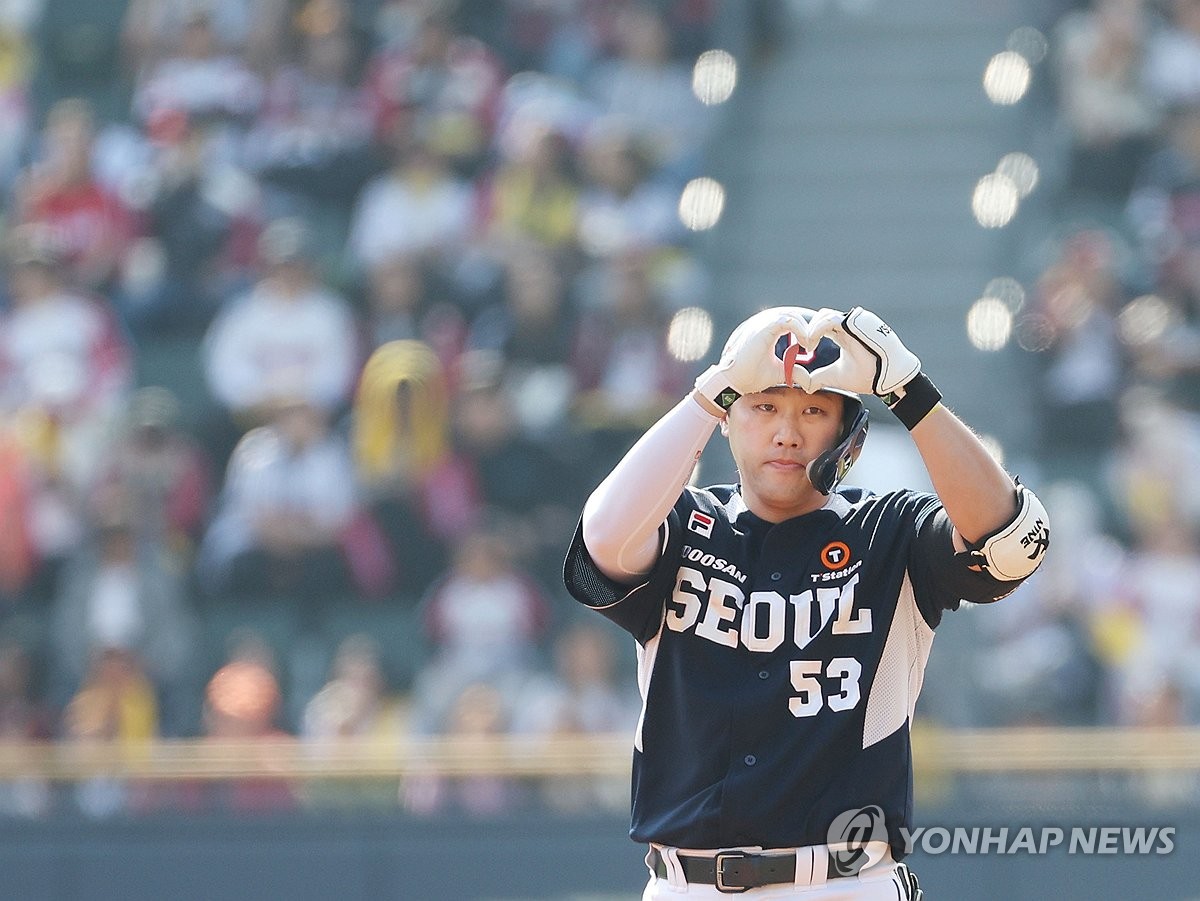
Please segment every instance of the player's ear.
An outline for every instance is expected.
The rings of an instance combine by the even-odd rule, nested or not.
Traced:
[[[719,424],[720,431],[723,437],[727,438],[729,433],[728,420],[727,418],[723,418]]]

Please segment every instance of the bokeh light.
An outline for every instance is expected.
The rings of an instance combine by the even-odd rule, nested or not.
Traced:
[[[1016,214],[1020,196],[1018,188],[1009,177],[998,173],[991,173],[982,177],[976,185],[972,199],[972,211],[978,223],[985,228],[994,228],[1006,226]]]
[[[697,307],[686,307],[676,312],[670,322],[667,335],[667,347],[672,356],[683,362],[693,362],[702,358],[707,354],[711,346],[714,332],[714,326],[711,316],[704,309]]]
[[[737,83],[737,61],[728,51],[715,49],[703,52],[698,58],[693,69],[692,84],[693,93],[704,105],[715,105],[725,102],[732,95]]]
[[[1022,99],[1028,90],[1032,75],[1031,67],[1028,60],[1018,52],[1007,50],[995,55],[988,63],[983,78],[983,85],[988,98],[997,105],[1013,105]]]
[[[1131,346],[1143,346],[1159,339],[1171,328],[1177,324],[1178,315],[1173,307],[1160,297],[1155,295],[1144,295],[1129,302],[1118,314],[1118,335],[1123,342]]]
[[[1057,337],[1057,331],[1049,318],[1043,314],[1029,314],[1021,316],[1017,321],[1015,330],[1017,345],[1024,350],[1031,352],[1042,352],[1048,350],[1053,344]]]
[[[976,300],[968,312],[966,321],[967,335],[972,346],[983,351],[997,351],[1003,348],[1008,342],[1012,332],[1013,320],[1012,313],[1006,304],[997,298],[985,297]]]
[[[1026,293],[1024,287],[1016,279],[1009,277],[997,277],[988,282],[983,291],[981,297],[995,299],[1001,301],[1011,312],[1015,313],[1021,309],[1026,299]]]
[[[689,230],[700,231],[712,228],[719,220],[723,211],[725,199],[724,187],[717,180],[707,177],[699,177],[689,181],[682,191],[679,203],[679,218]]]
[[[1016,187],[1021,198],[1027,197],[1037,185],[1040,173],[1036,161],[1030,156],[1022,152],[1014,152],[1006,155],[1001,159],[995,171],[1011,179]]]
[[[1049,42],[1045,35],[1035,27],[1029,26],[1023,26],[1016,29],[1010,34],[1006,43],[1006,48],[1019,54],[1023,57],[1032,65],[1036,65],[1044,60],[1049,50]]]

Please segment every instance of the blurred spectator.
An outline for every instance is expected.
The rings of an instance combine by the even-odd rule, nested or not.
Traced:
[[[1090,8],[1077,10],[1064,17],[1056,27],[1057,63],[1056,72],[1060,112],[1067,131],[1068,146],[1066,190],[1072,203],[1094,199],[1118,206],[1125,202],[1140,164],[1154,146],[1162,111],[1144,81],[1145,45],[1154,22],[1143,0],[1094,0]]]
[[[634,252],[619,255],[601,269],[603,302],[582,312],[574,342],[573,360],[578,387],[577,410],[582,422],[595,429],[637,430],[661,414],[690,379],[691,368],[669,354],[666,342],[667,314],[654,282],[650,258],[645,254]]]
[[[303,720],[303,734],[306,739],[318,744],[350,738],[392,741],[399,737],[403,711],[396,699],[389,697],[378,644],[368,633],[348,635],[338,646],[331,668],[329,681],[306,705]]]
[[[670,172],[677,177],[689,176],[698,161],[696,155],[703,142],[707,112],[693,92],[691,67],[673,58],[669,24],[654,3],[635,3],[620,12],[617,24],[617,44],[613,58],[600,62],[589,75],[587,85],[601,112],[638,139],[655,166]]]
[[[70,740],[80,742],[112,742],[131,752],[145,745],[158,736],[158,711],[154,689],[133,652],[115,647],[94,649],[82,686],[66,706],[63,716],[63,735]],[[141,807],[148,798],[147,787],[113,777],[97,777],[77,784],[75,790],[76,801],[84,813],[95,818],[110,817],[127,809]]]
[[[174,52],[200,8],[208,15],[214,42],[222,51],[235,53],[266,69],[280,51],[283,38],[283,23],[290,4],[284,0],[205,0],[201,3],[191,0],[129,0],[124,9],[121,37],[124,63],[135,73],[152,67]]]
[[[151,386],[138,389],[132,396],[122,429],[105,454],[92,495],[92,508],[101,511],[126,509],[140,545],[160,548],[183,566],[190,565],[194,548],[207,521],[213,492],[210,462],[191,437],[179,427],[180,403],[166,388]]]
[[[477,817],[486,817],[504,813],[517,804],[521,796],[519,785],[512,779],[496,775],[451,776],[415,776],[406,780],[401,789],[401,801],[408,810],[421,814],[455,812]],[[445,735],[469,746],[472,741],[480,742],[479,751],[483,751],[487,743],[506,735],[509,727],[509,712],[503,692],[486,680],[466,684],[453,700],[443,730]]]
[[[636,727],[641,705],[634,685],[621,683],[616,674],[616,648],[608,626],[578,622],[557,636],[553,646],[553,672],[532,681],[522,692],[513,726],[516,731],[549,734],[596,734],[630,732]]]
[[[1129,551],[1122,558],[1119,587],[1121,608],[1127,615],[1123,653],[1113,661],[1116,683],[1113,714],[1121,722],[1137,725],[1200,723],[1200,480],[1195,476],[1200,460],[1200,420],[1170,401],[1159,389],[1134,387],[1123,394],[1121,405],[1122,440],[1112,462],[1110,487],[1129,535]]]
[[[1041,590],[1041,580],[1024,587],[1008,599],[997,617],[979,624],[981,632],[967,674],[975,694],[973,702],[979,722],[992,726],[1009,727],[1061,725],[1091,726],[1099,722],[1102,710],[1107,713],[1104,678],[1089,629],[1089,606],[1102,611],[1108,599],[1088,599],[1073,593],[1061,594]]]
[[[168,112],[181,112],[192,118],[208,119],[243,128],[258,110],[262,101],[263,83],[241,57],[221,47],[215,27],[212,13],[203,7],[194,6],[186,15],[175,45],[139,75],[132,102],[133,111],[140,122],[147,123]]]
[[[117,293],[125,316],[134,329],[156,336],[166,334],[196,335],[204,330],[225,300],[246,290],[258,275],[257,242],[264,199],[259,185],[235,163],[222,158],[217,129],[181,111],[171,111],[158,116],[148,127],[148,145],[142,149],[147,156],[127,192],[136,198],[146,233],[131,245]]]
[[[417,340],[391,341],[374,352],[364,368],[353,411],[353,439],[356,471],[371,513],[382,529],[398,570],[400,590],[421,595],[447,564],[447,547],[476,523],[480,503],[474,475],[454,453],[450,438],[450,393],[439,362],[432,349]]]
[[[325,750],[334,750],[342,742],[379,742],[381,750],[390,751],[407,730],[404,702],[389,695],[377,642],[368,633],[348,635],[338,646],[331,668],[329,681],[305,704],[301,733],[317,756]],[[308,785],[306,795],[309,802],[359,807],[395,804],[395,781],[357,779],[351,782],[316,780]]]
[[[368,102],[357,81],[361,47],[347,23],[324,22],[320,27],[315,24],[298,36],[296,59],[272,71],[266,86],[265,101],[247,137],[246,148],[250,166],[268,186],[286,195],[308,202],[311,209],[328,209],[347,216],[354,197],[378,166],[371,149],[372,127]],[[308,10],[316,6],[318,0],[309,0]]]
[[[366,288],[366,338],[369,349],[375,350],[392,341],[417,340],[429,345],[437,355],[445,372],[452,373],[462,349],[466,327],[465,316],[448,297],[450,293],[441,278],[419,256],[398,253],[384,258],[371,270]]]
[[[288,737],[276,724],[282,701],[279,684],[273,671],[274,661],[264,644],[254,636],[249,635],[230,649],[229,660],[215,672],[207,684],[204,694],[204,734],[210,741],[265,742],[261,748],[249,750],[269,770],[272,755],[271,742]],[[294,807],[296,802],[295,790],[288,780],[263,776],[234,779],[216,787],[223,801],[223,806],[238,812],[266,812]]]
[[[640,16],[657,11],[673,43],[673,55],[691,58],[710,46],[712,24],[719,5],[711,0],[665,0],[651,4],[641,0],[560,0],[551,4],[538,0],[506,0],[508,28],[506,34],[509,51],[523,68],[536,69],[581,82],[600,61],[619,53],[630,29],[638,26]],[[761,15],[764,3],[749,3],[752,15]]]
[[[414,727],[425,734],[448,730],[461,694],[472,684],[483,681],[494,687],[504,704],[512,700],[536,667],[540,644],[548,628],[549,608],[541,589],[512,560],[513,550],[506,532],[484,526],[472,532],[456,548],[450,569],[434,584],[423,603],[425,630],[433,654],[414,685]]]
[[[1171,109],[1200,104],[1200,4],[1193,0],[1167,0],[1163,4],[1166,18],[1152,35],[1146,53],[1146,79],[1153,96],[1164,108]]]
[[[12,305],[0,321],[0,409],[10,416],[20,412],[45,417],[48,437],[43,465],[50,478],[64,478],[69,485],[81,487],[93,476],[97,452],[124,399],[132,377],[129,345],[110,310],[103,302],[74,292],[64,280],[63,258],[54,238],[38,226],[27,226],[11,232],[8,260],[9,295]]]
[[[349,590],[357,573],[348,566],[344,543],[359,513],[352,463],[344,440],[330,430],[325,412],[300,398],[278,402],[268,423],[247,433],[237,445],[230,460],[218,509],[201,546],[200,574],[206,587],[214,593],[279,594],[305,602],[307,609],[331,596]]]
[[[1165,142],[1161,149],[1149,158],[1139,172],[1129,204],[1129,217],[1141,241],[1141,250],[1150,269],[1150,276],[1168,298],[1187,301],[1200,294],[1200,212],[1196,211],[1200,202],[1200,106],[1177,110],[1166,123]]]
[[[487,192],[487,222],[486,236],[494,252],[502,254],[514,244],[521,245],[532,240],[559,251],[572,249],[577,238],[580,195],[579,179],[574,170],[573,152],[564,134],[539,124],[530,124],[521,138],[512,140],[511,156],[502,160],[491,177]]]
[[[1120,683],[1117,712],[1121,721],[1136,724],[1149,710],[1173,723],[1200,723],[1200,481],[1195,474],[1200,463],[1200,422],[1152,389],[1128,390],[1122,398],[1123,439],[1113,464],[1111,486],[1130,534],[1130,549],[1119,577],[1123,603],[1136,614],[1136,626],[1128,638],[1128,649],[1117,670]]]
[[[196,688],[193,653],[200,626],[187,600],[183,572],[156,546],[139,546],[132,521],[124,516],[97,522],[88,542],[69,561],[54,605],[51,638],[53,643],[52,682],[67,697],[85,678],[85,669],[96,652],[103,649],[119,649],[138,659],[142,674],[153,688],[162,733],[178,736],[194,728],[195,718],[191,708]]]
[[[11,638],[0,640],[0,743],[10,744],[49,740],[53,735],[53,722],[51,712],[35,693],[32,677],[33,660],[26,648]],[[48,811],[50,803],[49,785],[43,780],[31,777],[21,777],[0,782],[0,816],[38,817]]]
[[[0,606],[14,604],[22,598],[31,586],[40,563],[39,552],[46,549],[38,546],[34,510],[37,502],[38,472],[28,448],[24,446],[18,428],[11,424],[0,430]]]
[[[494,53],[479,40],[457,32],[450,17],[439,11],[426,11],[411,40],[383,45],[369,63],[363,82],[373,105],[376,136],[381,139],[394,133],[398,123],[415,113],[415,124],[426,137],[430,151],[451,162],[463,175],[473,175],[488,148],[494,124],[495,108],[503,78],[501,63]]]
[[[450,172],[443,156],[431,147],[426,139],[398,134],[392,145],[392,168],[368,183],[359,198],[348,238],[348,249],[353,263],[368,276],[372,269],[399,254],[418,257],[436,270],[450,269],[472,234],[475,213],[473,191],[470,183]]]
[[[633,734],[638,722],[641,704],[635,686],[621,684],[616,675],[616,650],[607,626],[582,623],[567,629],[554,643],[554,671],[530,682],[522,691],[515,705],[513,732],[551,736],[576,735]],[[549,778],[544,787],[544,797],[552,807],[562,810],[623,809],[628,803],[628,781],[622,777],[574,778]]]
[[[521,383],[515,375],[510,385],[501,380],[500,360],[485,350],[464,355],[464,367],[471,374],[461,387],[454,406],[454,443],[459,461],[467,467],[479,506],[502,518],[513,552],[538,575],[552,579],[561,567],[561,533],[577,517],[573,510],[580,484],[571,475],[585,471],[594,461],[586,457],[591,445],[566,431],[550,432],[551,423],[537,419],[544,414],[554,415],[562,384],[538,384],[537,377]]]
[[[139,660],[133,651],[116,647],[96,646],[86,660],[87,669],[81,685],[65,709],[63,722],[64,732],[71,739],[110,741],[133,743],[145,742],[156,736],[158,728],[158,714],[153,685],[143,671]]]
[[[31,111],[30,82],[35,60],[35,50],[30,41],[30,29],[39,10],[39,1],[6,3],[0,10],[0,110],[3,114],[0,118],[0,185],[8,190],[17,174],[31,129]]]
[[[611,29],[610,20],[620,3],[597,3],[586,0],[563,0],[553,3],[546,3],[539,0],[506,0],[507,18],[506,46],[515,70],[539,70],[576,81],[580,80],[603,51]]]
[[[42,225],[53,236],[64,264],[66,281],[79,287],[106,290],[112,287],[117,271],[134,236],[135,225],[131,213],[118,198],[97,180],[93,172],[93,149],[96,128],[91,107],[78,98],[58,102],[49,112],[36,159],[16,185],[14,204],[16,221]]]
[[[635,138],[618,130],[601,128],[589,136],[582,150],[584,185],[579,211],[579,242],[583,250],[592,257],[607,258],[622,253],[646,251],[674,243],[681,239],[683,231],[677,212],[678,192],[659,178],[645,149]]]
[[[213,396],[244,427],[261,421],[263,411],[283,396],[297,398],[332,414],[348,400],[358,366],[357,325],[352,311],[345,299],[322,285],[312,263],[312,235],[302,221],[288,217],[272,222],[259,239],[259,252],[267,271],[261,281],[247,294],[233,302],[212,324],[205,338],[205,375]]]
[[[469,349],[491,351],[497,354],[502,368],[500,376],[504,388],[512,399],[518,428],[527,435],[539,437],[559,431],[564,427],[570,401],[575,391],[574,377],[570,365],[575,319],[565,280],[553,252],[536,245],[512,246],[506,258],[504,290],[501,300],[482,311],[473,322],[467,341]]]
[[[1126,357],[1118,338],[1116,315],[1126,299],[1121,277],[1121,249],[1112,234],[1097,230],[1081,230],[1070,235],[1062,242],[1056,261],[1041,274],[1025,324],[1031,340],[1025,343],[1041,351],[1039,435],[1046,464],[1063,468],[1055,476],[1094,479],[1100,465],[1117,438],[1116,398],[1125,375]]]
[[[538,71],[517,71],[505,82],[499,99],[494,151],[499,162],[517,162],[529,156],[545,135],[555,135],[565,142],[573,173],[575,150],[597,117],[595,106],[575,81]]]
[[[1135,386],[1122,391],[1119,407],[1121,438],[1110,462],[1106,486],[1119,510],[1127,532],[1138,542],[1162,543],[1161,533],[1177,531],[1179,540],[1186,544],[1200,540],[1200,421],[1195,414],[1183,409],[1159,387]]]

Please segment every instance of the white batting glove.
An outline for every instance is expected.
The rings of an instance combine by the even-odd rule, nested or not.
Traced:
[[[819,311],[808,326],[814,335],[830,335],[842,349],[839,360],[811,374],[814,387],[829,387],[878,396],[910,430],[942,399],[932,381],[922,374],[920,359],[902,343],[894,331],[875,314],[861,307],[855,307],[846,313],[826,308]]]
[[[860,307],[854,307],[847,313],[826,308],[818,311],[809,326],[816,333],[832,336],[842,349],[842,353],[836,362],[818,371],[814,380],[825,386],[884,397],[902,387],[920,372],[921,362],[877,315]]]
[[[725,411],[742,395],[757,392],[769,387],[786,384],[807,389],[811,386],[808,372],[799,366],[792,368],[792,383],[785,382],[785,362],[775,353],[780,337],[792,335],[792,343],[804,343],[810,327],[800,314],[800,307],[773,307],[755,314],[743,321],[732,333],[726,343],[719,361],[700,375],[695,382],[695,391]]]

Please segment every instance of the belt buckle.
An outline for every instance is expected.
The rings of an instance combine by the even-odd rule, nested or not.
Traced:
[[[716,854],[714,862],[714,877],[715,887],[718,892],[729,894],[748,892],[749,886],[729,886],[724,883],[724,867],[727,860],[745,859],[749,856],[743,852],[733,851],[721,851]]]

